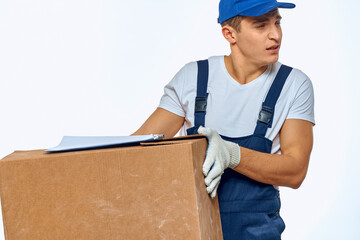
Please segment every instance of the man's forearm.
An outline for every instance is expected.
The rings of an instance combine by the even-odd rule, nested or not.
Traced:
[[[300,186],[306,175],[307,170],[308,166],[308,159],[298,159],[294,156],[288,155],[268,154],[241,147],[241,159],[240,163],[234,170],[250,178],[259,182],[270,184],[278,186],[285,186],[297,189]]]

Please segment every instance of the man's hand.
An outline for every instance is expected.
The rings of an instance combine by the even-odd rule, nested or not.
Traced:
[[[240,162],[240,147],[235,143],[228,141],[223,140],[216,131],[209,128],[205,128],[200,126],[197,132],[207,137],[209,144],[207,152],[206,158],[203,165],[203,173],[206,177],[205,179],[205,183],[207,187],[207,191],[213,199],[215,197],[218,186],[220,182],[221,176],[226,168],[235,168]]]

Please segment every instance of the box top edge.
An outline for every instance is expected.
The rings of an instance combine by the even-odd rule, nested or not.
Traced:
[[[0,158],[0,163],[5,162],[19,160],[23,160],[27,159],[56,157],[70,155],[79,155],[95,153],[102,152],[116,151],[120,149],[127,149],[125,150],[134,149],[139,149],[144,147],[157,146],[173,145],[182,144],[188,144],[196,140],[202,139],[207,137],[200,135],[192,135],[190,136],[183,136],[172,138],[166,138],[149,142],[143,142],[136,146],[123,146],[99,148],[88,149],[71,151],[63,152],[59,152],[49,153],[45,152],[45,149],[29,150],[16,150],[1,159]]]

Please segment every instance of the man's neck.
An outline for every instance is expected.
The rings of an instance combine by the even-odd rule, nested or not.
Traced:
[[[224,59],[225,65],[228,72],[235,80],[241,84],[246,84],[254,80],[264,73],[267,69],[267,65],[263,66],[260,66],[252,63],[243,59],[244,58],[237,57],[232,54],[228,55],[230,56],[225,56]]]

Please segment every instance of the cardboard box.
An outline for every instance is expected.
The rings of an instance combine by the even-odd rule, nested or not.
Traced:
[[[1,199],[5,236],[6,240],[74,240],[82,239],[86,240],[141,239],[183,239],[222,239],[221,225],[217,199],[211,200],[206,191],[202,169],[207,145],[206,138],[188,138],[190,139],[161,141],[140,146],[47,154],[43,150],[27,151],[16,151],[0,161]]]

